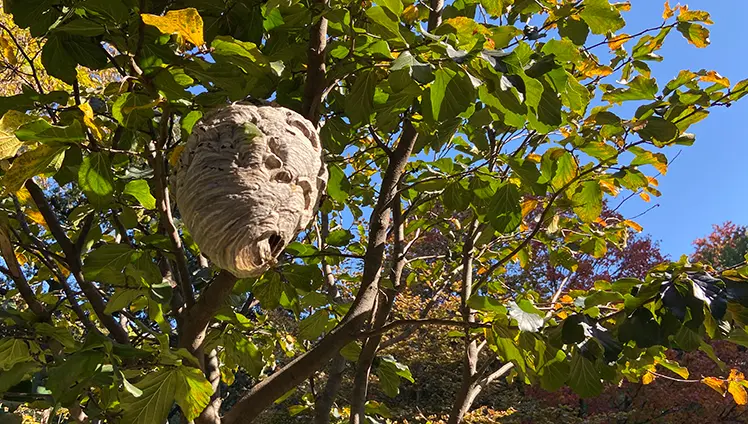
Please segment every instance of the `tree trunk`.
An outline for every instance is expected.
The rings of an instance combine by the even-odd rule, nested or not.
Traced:
[[[330,424],[330,414],[342,382],[342,378],[345,370],[346,360],[342,355],[338,354],[331,362],[328,373],[328,378],[326,383],[324,389],[315,400],[315,411],[314,424]]]

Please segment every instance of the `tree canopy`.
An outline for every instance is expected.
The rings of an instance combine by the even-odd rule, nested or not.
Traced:
[[[665,3],[663,15],[650,17],[654,26],[636,33],[624,20],[632,5],[601,0],[467,0],[445,1],[245,0],[4,0],[0,28],[3,86],[0,99],[0,253],[3,257],[0,317],[0,400],[4,403],[84,422],[237,424],[304,414],[306,421],[362,423],[396,419],[374,390],[393,398],[413,376],[404,359],[392,356],[386,348],[408,341],[420,329],[447,329],[446,345],[461,361],[460,386],[444,410],[448,424],[461,423],[479,393],[503,378],[555,392],[565,386],[582,398],[599,396],[606,385],[665,378],[705,385],[748,404],[744,374],[723,364],[710,343],[716,339],[748,346],[748,268],[743,261],[725,269],[684,259],[655,265],[649,272],[590,274],[589,264],[625,247],[640,224],[604,208],[607,202],[659,196],[658,177],[666,174],[673,147],[694,144],[690,127],[748,94],[748,79],[735,83],[711,69],[683,70],[668,81],[652,77],[664,42],[682,37],[696,49],[709,46],[710,13]],[[263,103],[298,111],[318,129],[330,178],[316,218],[279,256],[277,264],[257,278],[238,278],[214,265],[193,240],[170,190],[186,141],[203,116],[232,102]],[[721,369],[716,375],[692,376],[667,351],[705,351]],[[570,284],[578,273],[597,276],[591,286]],[[420,304],[414,315],[404,298]],[[341,394],[343,375],[353,382]]]

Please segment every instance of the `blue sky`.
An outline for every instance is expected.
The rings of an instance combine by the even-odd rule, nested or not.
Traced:
[[[693,251],[692,241],[709,233],[713,224],[730,220],[739,224],[748,224],[748,97],[728,108],[715,109],[710,117],[690,129],[697,137],[696,144],[690,147],[676,146],[665,151],[670,159],[682,149],[667,175],[659,178],[662,195],[648,204],[638,199],[629,201],[621,210],[627,217],[639,214],[654,204],[660,205],[637,220],[653,238],[660,241],[663,252],[675,259]],[[748,14],[748,0],[692,0],[683,2],[691,8],[710,12],[715,23],[711,28],[711,46],[705,49],[698,49],[690,45],[674,30],[660,53],[665,59],[662,63],[651,63],[653,73],[661,86],[683,69],[699,70],[703,69],[716,70],[730,79],[733,84],[748,77],[748,50],[745,46],[745,18]],[[664,0],[631,0],[632,10],[624,15],[628,24],[625,32],[632,33],[660,24]]]

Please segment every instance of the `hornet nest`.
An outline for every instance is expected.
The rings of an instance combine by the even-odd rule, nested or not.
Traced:
[[[283,250],[312,219],[327,182],[327,171],[323,161],[320,139],[314,126],[299,114],[286,108],[245,104],[232,104],[207,115],[195,125],[180,158],[176,176],[176,201],[183,220],[202,252],[218,266],[241,278],[259,275],[275,263],[276,258]]]

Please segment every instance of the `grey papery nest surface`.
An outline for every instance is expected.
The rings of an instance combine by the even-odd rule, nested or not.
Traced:
[[[256,276],[274,264],[277,257],[288,243],[313,219],[319,199],[326,186],[327,174],[318,133],[312,124],[296,112],[282,107],[232,104],[206,116],[195,125],[180,159],[176,175],[176,201],[183,220],[203,254],[221,268],[229,271],[238,277]]]

